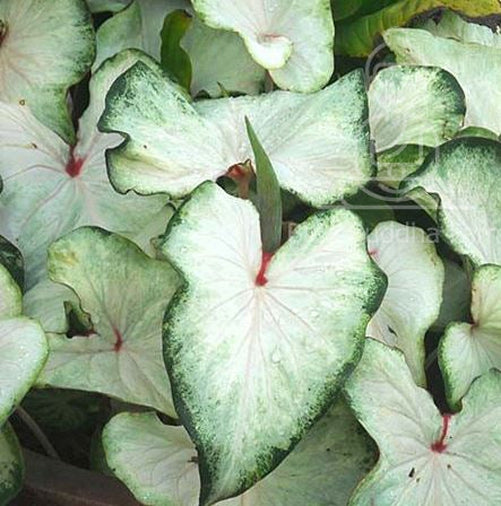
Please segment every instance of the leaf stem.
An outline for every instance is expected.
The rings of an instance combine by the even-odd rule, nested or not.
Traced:
[[[16,409],[16,413],[19,417],[31,431],[38,441],[48,456],[58,460],[62,460],[61,459],[57,452],[45,434],[35,420],[20,406]]]

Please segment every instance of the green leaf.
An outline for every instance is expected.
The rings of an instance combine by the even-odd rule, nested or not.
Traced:
[[[36,118],[70,143],[74,143],[75,137],[67,104],[67,92],[69,87],[79,82],[91,66],[95,53],[95,43],[91,17],[83,0],[52,0],[49,10],[44,0],[33,0],[27,3],[16,0],[0,0],[0,21],[7,29],[0,45],[0,100],[13,104],[22,104],[30,109]]]
[[[362,431],[354,416],[343,402],[338,402],[311,429],[279,467],[242,495],[217,503],[223,506],[240,506],[245,503],[254,506],[344,506],[357,483],[374,463],[375,457],[371,442]],[[196,450],[183,428],[163,425],[153,413],[135,414],[123,413],[114,417],[105,428],[103,440],[108,460],[119,478],[128,486],[141,503],[153,506],[190,506],[196,504],[199,488],[199,482]]]
[[[288,0],[276,0],[269,2],[222,0],[193,0],[193,7],[202,20],[210,27],[235,32],[241,36],[252,58],[260,65],[269,71],[271,78],[281,88],[306,93],[317,91],[327,84],[333,72],[334,66],[333,50],[334,28],[330,6],[330,0],[310,0],[306,2],[292,2]]]
[[[440,7],[446,7],[458,11],[470,17],[477,17],[495,14],[501,14],[501,6],[497,0],[478,0],[474,2],[467,0],[395,0],[388,6],[386,0],[380,10],[366,15],[352,17],[342,22],[336,23],[336,53],[356,57],[365,57],[369,55],[375,46],[376,39],[387,29],[406,25],[416,16]]]
[[[403,351],[408,365],[417,384],[423,387],[426,383],[424,366],[425,354],[424,338],[429,328],[438,317],[442,300],[442,292],[444,280],[444,268],[433,244],[422,230],[395,222],[386,222],[378,225],[368,237],[368,247],[370,255],[388,278],[388,288],[379,309],[372,319],[367,329],[366,335]]]
[[[254,97],[241,97],[191,102],[183,89],[166,79],[161,70],[138,63],[115,81],[108,94],[106,109],[100,121],[100,129],[109,132],[118,132],[126,136],[126,142],[108,153],[109,174],[115,188],[124,193],[132,189],[141,194],[165,192],[176,198],[185,196],[205,180],[214,180],[226,174],[231,167],[253,159],[253,155],[245,128],[244,117],[249,118],[271,161],[282,189],[288,190],[312,206],[325,206],[356,192],[373,176],[368,123],[367,97],[362,71],[352,72],[318,93],[306,95],[278,91]]]
[[[24,477],[24,465],[21,448],[14,432],[10,424],[6,423],[0,430],[0,504],[8,506],[21,490]]]
[[[436,29],[431,28],[431,32],[421,29],[390,29],[384,33],[385,42],[396,55],[398,63],[416,65],[436,66],[445,69],[455,77],[464,91],[466,98],[467,111],[465,121],[465,126],[481,127],[490,130],[498,135],[501,134],[501,113],[497,100],[492,100],[498,93],[497,83],[501,80],[501,34],[490,32],[490,39],[481,39],[478,33],[478,25],[461,21],[461,39],[441,37],[440,23]],[[493,12],[501,12],[501,4],[498,4]],[[469,2],[472,6],[476,6],[478,2]],[[450,17],[446,17],[444,22],[449,23]],[[436,25],[426,24],[427,29]],[[448,35],[449,29],[446,29],[444,35]]]
[[[19,287],[11,275],[7,268],[0,264],[0,319],[14,317],[20,315],[22,311],[22,293]]]
[[[482,267],[475,272],[472,287],[472,293],[471,312],[473,323],[452,323],[447,328],[439,347],[439,364],[444,376],[447,397],[450,405],[456,408],[460,405],[460,401],[476,378],[487,372],[492,368],[501,369],[501,293],[501,266],[487,265]]]
[[[254,130],[247,116],[245,120],[247,132],[254,154],[256,166],[257,190],[258,208],[260,219],[261,238],[263,246],[263,252],[268,253],[273,253],[280,247],[282,232],[282,203],[280,187],[273,167]]]
[[[406,504],[406,506],[474,504],[490,505],[501,502],[501,483],[499,476],[501,465],[501,429],[498,421],[501,414],[501,373],[493,371],[474,382],[463,403],[463,410],[457,415],[440,414],[428,392],[416,386],[401,353],[376,341],[368,340],[359,365],[346,383],[345,390],[358,419],[379,446],[380,458],[374,469],[359,485],[349,503],[354,506]]]
[[[376,143],[377,153],[386,151],[396,146],[409,144],[435,147],[453,138],[462,126],[466,110],[464,93],[455,78],[447,72],[439,68],[427,67],[414,67],[397,65],[382,70],[376,75],[368,91],[371,133]]]
[[[346,376],[357,361],[364,341],[366,326],[381,300],[386,285],[384,277],[367,255],[365,234],[362,223],[353,213],[339,208],[316,214],[298,226],[291,237],[274,255],[263,262],[258,213],[250,202],[230,196],[212,182],[206,182],[198,188],[170,223],[162,250],[184,277],[186,283],[173,300],[165,319],[164,351],[177,411],[199,450],[202,483],[201,504],[210,504],[244,491],[279,464],[318,416],[325,412]]]
[[[49,334],[50,357],[37,382],[42,385],[98,392],[129,402],[152,407],[172,416],[176,416],[172,404],[169,381],[162,359],[161,324],[164,311],[177,286],[177,276],[167,263],[149,258],[133,243],[122,237],[97,228],[83,227],[54,242],[49,249],[49,272],[53,281],[67,285],[78,295],[82,309],[89,314],[93,325],[93,332],[89,335],[74,336],[70,339],[63,335]]]
[[[6,267],[16,283],[20,288],[24,288],[24,263],[22,255],[18,248],[17,248],[3,237],[0,235],[0,264]]]
[[[457,253],[468,256],[476,265],[491,263],[501,263],[501,194],[497,191],[499,176],[501,169],[501,144],[491,140],[476,138],[467,138],[450,141],[429,156],[420,170],[403,183],[402,191],[407,192],[411,190],[424,190],[430,195],[437,195],[440,203],[438,211],[438,224],[441,233]]]
[[[176,10],[166,16],[161,33],[162,44],[161,49],[161,62],[162,66],[173,80],[188,90],[190,90],[192,75],[192,69],[189,55],[186,52],[180,45],[181,40],[184,36],[191,25],[192,21],[192,17],[183,10]]]

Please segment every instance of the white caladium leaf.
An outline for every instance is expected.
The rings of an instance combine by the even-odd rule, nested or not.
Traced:
[[[33,384],[45,362],[47,355],[47,343],[42,329],[38,323],[23,317],[19,317],[0,319],[0,383],[2,387],[0,391],[0,427]]]
[[[26,293],[23,298],[23,310],[26,315],[39,321],[45,331],[49,333],[65,334],[69,330],[67,316],[64,304],[67,301],[77,305],[80,303],[76,295],[71,289],[64,285],[52,282],[48,279],[44,279],[38,283]]]
[[[496,47],[501,48],[501,37],[499,31],[494,32],[490,27],[479,24],[468,22],[459,15],[447,9],[442,15],[438,23],[431,19],[426,21],[422,27],[436,36],[453,39],[467,43],[474,43],[492,47]]]
[[[443,69],[431,67],[416,67],[396,65],[382,70],[375,77],[368,92],[371,133],[375,140],[377,152],[381,152],[397,146],[409,144],[435,147],[453,138],[462,126],[465,113],[465,100],[463,91],[454,77]]]
[[[397,505],[415,506],[432,505],[451,506],[473,504],[492,505],[501,502],[501,428],[499,422],[501,414],[501,374],[493,371],[474,382],[463,403],[463,411],[456,415],[440,414],[428,392],[416,386],[402,354],[398,351],[376,341],[368,340],[359,366],[346,382],[345,390],[358,419],[378,444],[380,452],[379,462],[370,474],[362,481],[349,502],[353,505]]]
[[[128,51],[118,55],[103,66],[90,82],[90,105],[80,120],[78,142],[75,147],[71,147],[36,119],[25,105],[0,103],[0,171],[4,184],[4,190],[0,197],[0,233],[17,245],[24,255],[26,266],[27,288],[31,288],[38,281],[45,278],[46,250],[50,243],[65,233],[81,225],[94,225],[103,227],[135,239],[143,236],[145,229],[156,223],[152,235],[145,240],[164,231],[170,211],[165,208],[166,198],[161,196],[146,198],[131,194],[124,196],[114,191],[107,177],[105,159],[105,149],[120,143],[120,136],[100,133],[95,126],[104,106],[104,99],[106,91],[116,77],[139,59],[150,61],[147,57],[136,51]]]
[[[225,174],[234,165],[254,158],[246,132],[244,117],[248,117],[272,162],[280,185],[314,206],[329,204],[356,191],[369,180],[373,173],[370,154],[370,142],[367,121],[367,99],[362,72],[355,71],[314,95],[303,95],[279,91],[256,97],[225,98],[191,103],[182,90],[162,75],[161,70],[145,66],[140,62],[114,82],[107,97],[107,106],[98,126],[103,130],[123,133],[128,140],[108,154],[110,178],[117,189],[123,192],[133,189],[142,194],[166,192],[175,197],[185,196],[203,181],[213,180]]]
[[[149,258],[133,243],[126,239],[97,228],[83,227],[56,241],[49,249],[49,272],[52,280],[70,286],[79,297],[82,309],[90,316],[94,328],[87,335],[68,338],[63,335],[49,334],[50,357],[38,381],[41,385],[100,392],[128,402],[152,407],[175,417],[168,378],[162,359],[162,342],[161,333],[163,314],[168,303],[177,286],[177,276],[167,263]]]
[[[381,301],[386,281],[367,253],[362,222],[348,210],[336,209],[314,215],[297,227],[289,240],[272,256],[262,253],[258,214],[252,203],[228,195],[214,183],[208,182],[200,186],[172,220],[161,250],[185,277],[185,285],[177,295],[166,317],[164,351],[178,411],[200,453],[202,486],[201,504],[210,504],[244,491],[277,466],[316,418],[325,411],[339,386],[358,359],[364,339],[366,326]]]
[[[0,264],[0,428],[5,421],[33,384],[46,359],[47,353],[47,345],[45,336],[39,324],[26,318],[19,316],[22,308],[22,298],[21,291],[16,287],[13,279],[5,267]]]
[[[149,55],[158,60],[160,59],[161,37],[160,33],[166,16],[172,11],[189,7],[189,2],[185,0],[133,0],[122,10],[103,23],[97,31],[97,53],[93,66],[94,70],[98,68],[104,60],[126,49],[133,48],[142,50]]]
[[[439,147],[437,152],[430,155],[417,173],[404,183],[403,191],[423,189],[430,194],[436,194],[440,200],[438,212],[438,222],[440,230],[444,237],[459,254],[469,256],[474,263],[478,265],[489,263],[501,263],[501,195],[497,190],[498,180],[501,169],[501,144],[495,141],[478,138],[465,138],[452,141]]]
[[[7,318],[20,315],[21,314],[22,308],[22,293],[19,287],[12,277],[8,270],[0,263],[0,318]]]
[[[346,504],[353,489],[374,463],[374,452],[371,444],[353,415],[343,402],[338,402],[306,435],[280,465],[271,473],[244,494],[218,503],[222,506],[242,506],[246,504],[254,506],[341,506]],[[108,462],[116,474],[131,490],[141,503],[152,506],[194,506],[198,505],[199,481],[196,450],[184,428],[163,425],[153,413],[132,414],[124,412],[114,417],[104,429],[103,442]]]
[[[320,89],[329,81],[334,69],[333,49],[334,39],[334,26],[331,13],[330,0],[313,0],[306,2],[299,0],[275,0],[271,2],[236,0],[193,0],[193,6],[203,21],[213,28],[237,32],[242,38],[249,52],[256,62],[269,71],[274,82],[281,88],[299,92],[312,92]]]
[[[368,237],[369,253],[388,278],[388,288],[380,307],[367,328],[367,335],[403,351],[408,365],[417,384],[424,385],[426,381],[424,367],[425,352],[424,343],[425,333],[438,317],[442,300],[442,291],[444,279],[444,268],[433,244],[428,238],[423,230],[393,222],[383,222],[376,227]]]
[[[21,489],[24,476],[24,467],[21,449],[16,436],[11,426],[7,422],[0,430],[0,504],[5,505],[9,504],[12,499],[17,496]]]
[[[33,112],[37,118],[68,141],[73,142],[74,134],[66,100],[66,94],[69,87],[81,80],[90,67],[94,57],[94,35],[91,19],[84,0],[52,0],[49,9],[45,0],[0,0],[0,91],[0,101],[26,104]]]
[[[499,135],[501,131],[501,117],[500,110],[497,106],[500,101],[500,92],[497,84],[501,79],[501,47],[489,46],[477,43],[459,41],[454,39],[437,36],[423,29],[406,29],[392,28],[384,33],[384,40],[397,57],[397,62],[403,64],[421,65],[441,67],[455,76],[465,93],[467,110],[465,121],[465,126],[472,126],[481,127],[491,130]],[[472,35],[471,40],[479,37]]]
[[[192,68],[192,80],[190,89],[192,96],[196,97],[200,92],[205,92],[210,96],[216,98],[222,96],[224,90],[254,95],[258,94],[264,87],[266,71],[251,58],[241,38],[236,33],[212,29],[200,21],[198,17],[194,17],[189,28],[181,41],[181,46],[189,56]]]
[[[461,398],[465,395],[474,379],[493,368],[501,369],[501,267],[492,265],[485,265],[475,272],[472,287],[472,295],[471,312],[473,323],[453,323],[448,326],[439,348],[439,364],[444,376],[448,401],[452,406],[457,407]]]

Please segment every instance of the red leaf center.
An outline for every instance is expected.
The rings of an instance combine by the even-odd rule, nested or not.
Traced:
[[[442,431],[439,439],[432,444],[430,448],[434,452],[438,453],[442,453],[446,450],[447,446],[444,442],[448,432],[450,420],[452,415],[448,414],[444,414],[442,420]]]

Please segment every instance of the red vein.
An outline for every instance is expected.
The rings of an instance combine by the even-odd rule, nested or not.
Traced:
[[[266,271],[270,261],[272,260],[273,254],[271,253],[263,252],[262,255],[262,260],[261,264],[260,269],[256,277],[255,282],[257,286],[263,286],[267,284],[268,280],[266,277]]]
[[[115,336],[114,350],[115,352],[119,352],[122,347],[123,343],[123,339],[121,334],[119,330],[115,327],[113,327],[113,332]]]
[[[450,422],[452,415],[450,414],[443,414],[442,417],[442,431],[439,440],[435,441],[431,446],[431,450],[438,453],[442,453],[446,450],[447,446],[445,443],[445,439],[447,436],[448,431]]]

